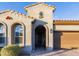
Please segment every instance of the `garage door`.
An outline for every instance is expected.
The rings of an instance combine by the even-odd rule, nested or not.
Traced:
[[[79,48],[79,32],[54,32],[54,48],[58,49],[61,48],[70,48],[68,49],[73,48]]]

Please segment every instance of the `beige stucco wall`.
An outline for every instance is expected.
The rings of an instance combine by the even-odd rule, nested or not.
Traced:
[[[34,29],[31,28],[33,28],[32,23],[32,21],[35,19],[30,18],[27,16],[22,15],[14,11],[8,10],[4,11],[3,12],[5,13],[1,13],[0,16],[0,21],[1,23],[5,23],[6,25],[6,27],[7,31],[6,29],[7,35],[6,33],[7,39],[9,41],[5,42],[8,44],[6,45],[11,45],[12,43],[12,28],[11,30],[12,26],[16,23],[19,23],[23,25],[24,27],[24,41],[22,42],[25,42],[19,45],[22,46],[26,46],[27,50],[31,51],[34,46],[32,45],[34,45],[32,41],[34,40],[32,36],[35,34],[31,32],[35,30],[35,29],[38,25],[42,25],[46,27],[47,29],[46,33],[47,31],[47,36],[46,36],[48,40],[47,41],[46,40],[47,44],[46,43],[47,47],[53,48],[53,33],[49,32],[51,31],[49,30],[53,28],[52,24],[53,22],[52,17],[50,20],[42,19],[36,19],[36,23],[34,25]],[[7,21],[6,17],[9,16],[13,18],[9,20],[9,18]],[[3,46],[4,46],[4,45],[3,44]]]
[[[26,8],[28,7],[24,8],[27,10],[27,15],[30,16],[31,16],[37,19],[41,19],[39,17],[39,13],[42,12],[43,12],[44,18],[45,20],[49,20],[49,19],[53,18],[53,10],[56,8],[45,5],[47,4],[42,3],[39,4],[31,7]],[[51,18],[51,16],[52,16],[52,17]]]
[[[32,19],[27,17],[27,16],[22,15],[14,11],[8,10],[4,10],[6,11],[1,12],[0,17],[0,23],[5,23],[6,25],[6,27],[7,31],[6,29],[7,35],[6,33],[7,39],[7,45],[11,45],[12,43],[12,38],[11,34],[13,33],[11,29],[12,25],[16,23],[19,23],[23,25],[24,27],[24,32],[25,36],[23,36],[24,40],[23,38],[23,42],[26,42],[19,45],[22,46],[30,46],[28,48],[32,49],[31,48],[31,38],[32,40],[31,35],[31,23]],[[10,20],[5,18],[8,16],[12,17],[12,19],[10,19]],[[4,45],[3,44],[3,46],[4,46]]]
[[[57,31],[79,31],[79,25],[54,25],[54,30]]]
[[[6,25],[6,30],[7,34],[6,35],[7,39],[7,43],[6,41],[7,45],[11,45],[13,40],[12,41],[13,37],[12,39],[12,32],[13,34],[12,30],[12,26],[17,23],[23,24],[22,25],[24,29],[23,43],[19,45],[22,46],[26,47],[25,51],[26,50],[30,52],[32,51],[33,48],[34,50],[35,37],[34,33],[35,35],[35,28],[40,25],[43,25],[46,29],[46,45],[47,49],[51,50],[50,49],[52,50],[53,48],[53,24],[52,26],[53,22],[53,18],[52,20],[53,16],[53,14],[54,8],[47,6],[46,6],[43,4],[39,4],[37,5],[32,7],[26,8],[25,8],[27,11],[27,16],[23,14],[19,13],[15,11],[9,10],[7,10],[0,12],[0,23],[5,23]],[[39,13],[41,10],[44,14],[44,18],[40,19],[39,17]],[[9,16],[13,19],[6,19],[7,16]],[[35,20],[37,22],[33,23],[31,23]]]
[[[37,5],[30,7],[27,8],[26,6],[25,10],[27,10],[27,15],[30,16],[34,17],[36,21],[37,22],[33,23],[32,30],[32,36],[33,34],[32,39],[32,44],[34,50],[34,44],[35,46],[34,42],[35,44],[35,28],[40,25],[43,25],[46,29],[47,36],[46,37],[46,47],[49,49],[53,49],[53,24],[52,26],[53,22],[53,15],[54,7],[46,6],[42,3]],[[39,13],[42,12],[44,17],[40,19],[39,16],[40,16]]]

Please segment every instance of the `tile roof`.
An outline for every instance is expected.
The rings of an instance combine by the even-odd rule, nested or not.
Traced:
[[[79,25],[79,20],[54,20],[53,23],[55,25]]]

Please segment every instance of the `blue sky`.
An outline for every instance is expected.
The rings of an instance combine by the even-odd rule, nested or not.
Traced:
[[[55,12],[54,13],[54,18],[56,19],[65,18],[63,19],[73,18],[71,19],[75,18],[73,19],[79,19],[79,3],[77,2],[44,2],[50,5],[54,5],[56,8]],[[11,9],[11,10],[15,10],[22,13],[26,14],[25,10],[24,9],[25,6],[36,3],[34,2],[0,2],[0,10]]]

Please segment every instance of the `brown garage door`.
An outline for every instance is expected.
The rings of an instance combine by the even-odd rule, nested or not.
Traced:
[[[54,48],[58,48],[56,49],[63,48],[79,48],[79,32],[54,32]]]

